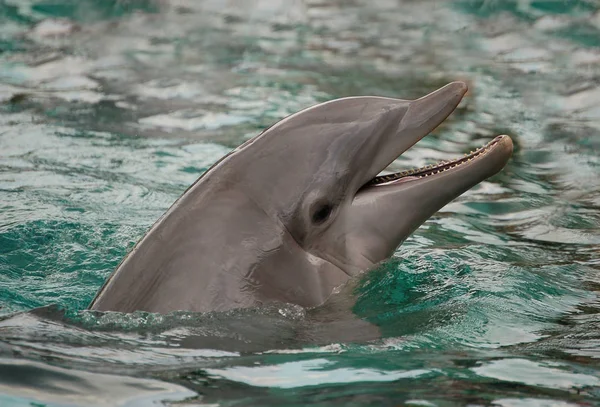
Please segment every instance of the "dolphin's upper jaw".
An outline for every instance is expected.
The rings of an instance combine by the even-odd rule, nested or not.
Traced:
[[[372,158],[370,167],[359,180],[360,184],[359,188],[372,184],[373,180],[383,181],[376,176],[402,154],[413,146],[443,123],[448,116],[455,110],[468,90],[466,83],[458,81],[448,84],[427,95],[415,100],[409,101],[395,100],[400,109],[390,111],[397,111],[399,115],[391,115],[381,118],[382,123],[388,122],[389,124],[381,127],[389,129],[377,137],[376,147],[370,153]],[[395,127],[395,131],[388,130]]]
[[[450,161],[443,161],[436,164],[386,175],[376,175],[384,169],[380,164],[388,165],[400,155],[412,147],[419,141],[438,127],[456,108],[468,90],[467,84],[457,80],[425,96],[410,102],[408,109],[401,120],[396,134],[388,139],[380,145],[380,156],[385,157],[385,161],[381,160],[375,160],[372,174],[363,180],[364,184],[358,192],[375,186],[404,184],[410,181],[416,181],[422,178],[429,178],[448,173],[460,171],[468,177],[473,179],[473,185],[483,180],[478,174],[470,174],[466,167],[474,168],[470,164],[481,161],[487,161],[482,165],[477,165],[477,172],[487,172],[488,166],[491,171],[497,167],[497,163],[503,162],[499,169],[505,164],[512,151],[512,142],[508,136],[499,136],[486,145],[460,158]]]
[[[391,174],[371,177],[356,193],[345,217],[347,246],[353,249],[346,252],[353,255],[352,261],[364,269],[368,268],[363,259],[369,259],[373,265],[390,257],[401,243],[415,230],[437,211],[464,192],[498,172],[505,166],[512,153],[513,145],[510,136],[498,136],[485,146],[455,160],[442,162],[438,164]],[[424,132],[424,126],[399,136],[407,136],[401,152],[405,151],[421,139]],[[433,129],[445,119],[450,108],[426,119],[426,128]],[[455,99],[447,103],[448,107],[455,107],[458,103]],[[425,116],[418,114],[416,118],[418,123]],[[382,154],[390,153],[383,148]],[[435,113],[435,108],[428,111]],[[439,104],[443,105],[442,97]]]
[[[442,161],[436,164],[385,175],[377,176],[364,186],[369,187],[383,185],[393,185],[417,180],[421,178],[432,177],[442,173],[458,171],[465,169],[472,163],[478,160],[485,160],[490,153],[507,144],[511,144],[512,150],[512,142],[508,136],[501,134],[484,146],[464,155],[465,156],[449,161]],[[510,155],[509,149],[502,149],[506,150],[506,154]]]

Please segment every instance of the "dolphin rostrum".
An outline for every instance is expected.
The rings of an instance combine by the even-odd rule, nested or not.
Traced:
[[[180,310],[205,312],[256,306],[272,302],[284,302],[313,307],[323,304],[336,287],[391,256],[399,245],[430,216],[465,191],[501,170],[510,158],[513,146],[509,136],[499,136],[485,146],[460,159],[384,176],[377,175],[400,155],[437,127],[455,109],[467,90],[466,83],[453,82],[424,97],[412,101],[380,97],[348,97],[319,104],[285,118],[234,150],[214,165],[193,184],[152,227],[115,270],[89,306],[93,310],[131,312],[136,310],[163,313]]]

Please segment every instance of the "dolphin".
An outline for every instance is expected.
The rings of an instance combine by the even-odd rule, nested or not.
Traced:
[[[485,146],[461,158],[431,166],[378,176],[390,163],[442,123],[457,106],[468,89],[464,82],[453,82],[421,98],[412,100],[368,96],[341,98],[313,106],[285,118],[235,149],[215,164],[192,185],[149,230],[113,272],[90,305],[91,310],[128,312],[141,311],[164,313],[181,310],[197,312],[218,311],[258,306],[274,302],[292,303],[309,308],[323,304],[336,288],[388,258],[409,235],[439,209],[478,183],[500,171],[508,161],[514,147],[509,136],[498,136]]]

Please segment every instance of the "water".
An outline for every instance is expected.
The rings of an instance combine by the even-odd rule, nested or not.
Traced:
[[[600,5],[593,0],[583,1],[317,1],[195,1],[3,0],[0,4],[0,320],[0,406],[295,405],[464,406],[588,406],[600,403]],[[393,168],[418,166],[469,152],[501,132],[512,135],[516,143],[515,155],[503,172],[454,201],[420,228],[385,265],[357,281],[358,300],[352,312],[361,319],[286,305],[208,315],[96,314],[83,311],[114,267],[144,232],[201,173],[227,152],[278,119],[307,106],[336,97],[369,94],[413,99],[457,78],[468,81],[471,91],[447,123],[395,162]]]

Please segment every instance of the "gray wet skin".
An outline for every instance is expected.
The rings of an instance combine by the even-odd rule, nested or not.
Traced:
[[[460,160],[386,178],[376,176],[401,154],[433,130],[455,109],[467,90],[466,83],[453,82],[426,96],[414,101],[377,97],[353,97],[334,100],[301,111],[284,119],[235,150],[217,163],[194,183],[153,226],[113,273],[89,307],[95,310],[129,312],[138,310],[163,313],[179,310],[196,311],[220,311],[242,307],[250,307],[274,301],[292,303],[311,308],[323,304],[336,287],[391,256],[399,245],[417,228],[439,209],[470,188],[501,170],[512,154],[512,140],[507,136],[499,136],[487,146]]]

